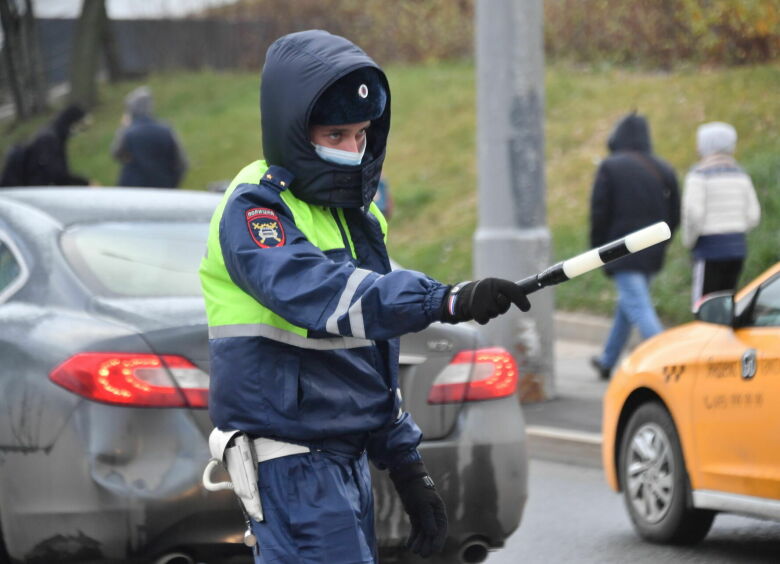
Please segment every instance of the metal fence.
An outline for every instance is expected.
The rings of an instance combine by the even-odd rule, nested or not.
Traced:
[[[265,51],[275,37],[276,31],[270,21],[229,21],[213,19],[189,20],[175,19],[159,20],[114,20],[110,21],[122,71],[130,77],[165,70],[210,68],[220,70],[240,68],[258,69],[263,62]],[[50,87],[67,82],[71,63],[71,52],[77,19],[37,19],[38,38],[46,81]],[[10,102],[5,64],[0,56],[0,104]]]

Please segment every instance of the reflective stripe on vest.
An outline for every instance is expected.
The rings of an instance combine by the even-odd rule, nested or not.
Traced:
[[[238,324],[236,325],[222,325],[209,328],[209,338],[215,339],[219,338],[242,337],[264,337],[279,342],[302,348],[313,350],[327,350],[357,348],[371,345],[373,341],[348,337],[343,337],[311,339],[264,324]]]
[[[313,350],[328,350],[370,346],[373,342],[365,339],[360,301],[349,308],[360,282],[372,272],[359,268],[352,274],[340,298],[335,312],[329,317],[326,327],[327,331],[338,335],[337,319],[348,311],[353,337],[341,337],[318,339],[309,339],[305,328],[294,325],[271,311],[233,283],[225,265],[220,242],[219,226],[227,202],[234,190],[241,184],[258,184],[267,167],[265,161],[255,161],[241,170],[231,183],[211,219],[206,254],[201,263],[200,269],[201,285],[205,300],[209,329],[209,338],[254,337],[259,336],[290,345]],[[288,189],[279,194],[292,213],[295,224],[311,243],[324,251],[344,248],[344,242],[339,228],[329,208],[310,205],[297,199]],[[354,248],[346,224],[343,211],[339,209],[337,214],[347,236],[351,256],[355,256]],[[370,209],[380,223],[383,233],[386,238],[386,220],[373,202]]]

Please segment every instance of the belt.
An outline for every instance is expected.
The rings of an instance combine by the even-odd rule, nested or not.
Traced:
[[[262,437],[253,440],[254,449],[258,464],[259,463],[278,458],[298,454],[310,453],[311,449],[309,447]]]

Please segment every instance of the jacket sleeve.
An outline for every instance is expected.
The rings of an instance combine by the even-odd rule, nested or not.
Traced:
[[[357,267],[350,261],[335,262],[309,241],[295,225],[292,214],[275,189],[263,184],[259,185],[239,185],[228,201],[220,225],[220,242],[226,266],[232,280],[248,294],[292,324],[314,331],[355,338],[383,340],[421,330],[434,321],[440,320],[443,300],[448,287],[418,272],[407,270],[397,270],[384,275]],[[249,216],[259,213],[266,219],[263,225],[277,227],[276,238],[261,240],[252,232],[253,223]]]
[[[679,186],[677,176],[672,168],[669,173],[668,187],[670,191],[668,202],[668,219],[667,221],[671,232],[673,235],[680,225],[680,217],[681,213],[680,209],[681,208]]]
[[[404,412],[399,409],[397,417],[389,424],[371,434],[367,447],[367,453],[371,461],[381,470],[389,468],[393,469],[408,463],[419,461],[421,457],[417,449],[422,437],[422,433],[408,412]]]
[[[690,173],[686,176],[684,187],[682,206],[682,242],[685,247],[690,249],[694,246],[700,234],[704,219],[705,208],[703,178],[695,173]]]
[[[591,247],[598,247],[608,242],[610,227],[612,219],[611,204],[612,196],[610,192],[610,185],[608,175],[606,169],[602,163],[597,171],[592,190],[590,212],[590,243]]]
[[[68,166],[64,143],[56,138],[52,135],[42,137],[36,148],[37,165],[45,175],[47,181],[54,185],[68,186],[77,185],[88,185],[89,181],[85,178],[71,173]]]
[[[127,128],[123,126],[119,128],[116,132],[110,148],[111,155],[117,160],[123,163],[129,161],[129,156],[126,145],[126,140]]]
[[[761,210],[759,202],[756,195],[755,190],[750,177],[746,177],[746,197],[747,201],[746,218],[746,225],[748,230],[749,230],[757,226],[761,217]]]

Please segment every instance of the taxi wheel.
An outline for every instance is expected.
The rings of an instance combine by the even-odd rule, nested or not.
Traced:
[[[711,527],[715,513],[690,507],[690,486],[680,443],[673,421],[665,408],[657,402],[645,403],[635,411],[629,420],[622,442],[619,461],[620,482],[622,486],[625,504],[635,529],[642,538],[652,542],[674,544],[695,544],[704,538]]]

